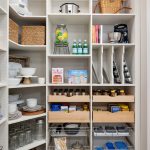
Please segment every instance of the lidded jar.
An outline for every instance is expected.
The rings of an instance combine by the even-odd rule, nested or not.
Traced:
[[[45,138],[45,125],[44,120],[40,119],[41,120],[37,120],[36,123],[36,140],[40,140]]]
[[[58,45],[63,45],[67,46],[68,44],[68,32],[66,26],[67,25],[61,24],[59,25],[57,25],[55,32],[55,44]]]

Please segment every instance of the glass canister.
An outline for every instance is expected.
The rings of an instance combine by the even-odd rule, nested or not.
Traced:
[[[55,32],[55,44],[58,45],[68,45],[68,33],[66,25],[62,24],[58,25],[57,26]]]
[[[36,140],[41,140],[45,138],[45,125],[44,120],[40,119],[41,120],[37,120],[36,123],[36,137],[35,135]]]

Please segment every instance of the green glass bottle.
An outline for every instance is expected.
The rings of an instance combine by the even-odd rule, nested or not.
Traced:
[[[80,39],[78,42],[78,52],[79,56],[81,54],[83,54],[82,47],[82,43]]]
[[[75,39],[72,46],[72,54],[78,54],[78,52],[77,43]]]
[[[88,43],[87,45],[87,40],[84,40],[83,47],[83,54],[89,54]]]

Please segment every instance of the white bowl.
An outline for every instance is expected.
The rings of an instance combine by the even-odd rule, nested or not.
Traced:
[[[33,108],[37,106],[37,99],[35,98],[31,98],[26,100],[27,101],[27,105],[29,108]]]
[[[9,78],[8,82],[9,86],[16,86],[20,84],[22,78]]]
[[[35,74],[36,70],[36,68],[22,68],[21,71],[21,75],[26,76],[33,76]]]
[[[9,114],[13,114],[18,110],[17,105],[18,104],[9,104]]]
[[[15,70],[9,70],[9,77],[11,78],[15,78],[17,75],[17,71]]]
[[[19,94],[15,94],[13,95],[9,95],[9,101],[12,102],[20,100],[19,99]]]

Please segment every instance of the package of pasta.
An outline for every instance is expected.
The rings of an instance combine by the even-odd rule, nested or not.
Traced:
[[[63,138],[54,138],[55,146],[55,150],[67,150],[67,146],[66,137],[61,137]]]

